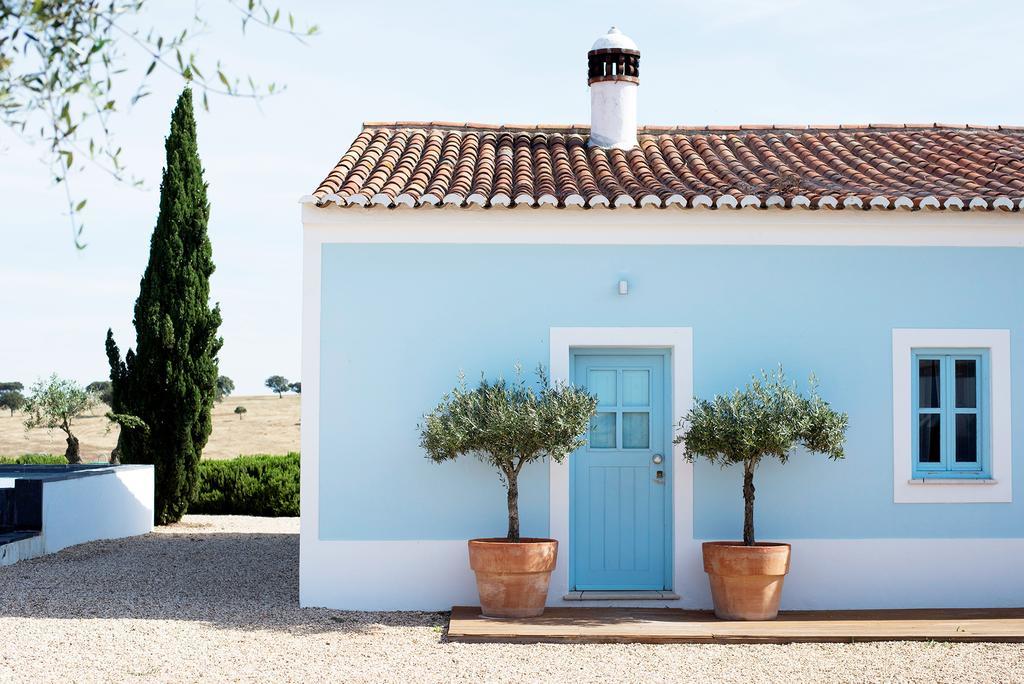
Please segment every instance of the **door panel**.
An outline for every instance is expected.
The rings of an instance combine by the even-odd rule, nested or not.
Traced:
[[[598,411],[591,424],[586,445],[570,456],[571,482],[570,486],[571,508],[570,568],[574,590],[667,590],[667,517],[670,459],[668,439],[667,352],[646,351],[608,353],[577,350],[573,354],[573,382],[588,389],[598,397]],[[654,463],[656,454],[661,456],[661,463]]]

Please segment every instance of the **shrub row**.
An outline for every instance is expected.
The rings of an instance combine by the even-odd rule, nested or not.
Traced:
[[[197,498],[188,508],[188,513],[230,515],[245,515],[279,517],[299,516],[299,469],[300,457],[298,453],[290,453],[284,456],[274,455],[241,456],[230,460],[201,460],[199,464],[199,482]],[[0,457],[0,465],[66,465],[66,459],[62,455],[27,454],[14,457]]]
[[[199,485],[196,499],[188,508],[188,513],[227,515],[244,515],[278,517],[290,517],[299,516],[299,479],[300,457],[298,453],[290,453],[284,456],[266,455],[244,456],[229,460],[201,460],[199,464]]]
[[[39,454],[25,454],[15,457],[6,457],[0,456],[0,465],[67,465],[67,461],[65,457],[61,455]]]

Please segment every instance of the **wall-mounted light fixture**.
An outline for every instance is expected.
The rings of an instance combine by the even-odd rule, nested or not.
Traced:
[[[629,291],[629,283],[626,279],[621,279],[618,284],[618,291],[619,295],[628,295]]]

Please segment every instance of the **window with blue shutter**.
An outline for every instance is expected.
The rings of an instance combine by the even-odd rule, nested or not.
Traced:
[[[913,375],[912,450],[914,478],[989,478],[988,411],[988,388],[989,366],[987,349],[970,350],[914,349],[913,354]]]

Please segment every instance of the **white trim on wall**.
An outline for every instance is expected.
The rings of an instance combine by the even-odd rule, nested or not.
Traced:
[[[324,242],[443,244],[631,244],[878,246],[1024,247],[1024,221],[1014,212],[904,212],[826,211],[744,212],[725,210],[652,211],[631,209],[566,211],[539,208],[508,211],[477,211],[462,209],[434,209],[377,211],[303,205],[302,218],[307,231],[322,231],[321,238]]]
[[[323,605],[324,588],[319,585],[320,579],[329,574],[318,564],[316,552],[319,546],[319,444],[320,367],[321,272],[323,236],[306,230],[303,237],[302,369],[303,389],[301,396],[300,517],[299,583],[300,605]]]
[[[893,362],[893,463],[895,503],[1010,503],[1012,499],[1010,330],[1002,329],[892,329]],[[991,479],[944,481],[940,479],[922,480],[912,478],[912,349],[929,348],[980,348],[990,350],[990,437]]]
[[[434,611],[449,610],[456,605],[479,605],[475,576],[469,566],[467,540],[342,541],[320,540],[302,532],[300,562],[300,605],[350,610],[411,610]]]
[[[785,610],[832,610],[839,609],[969,607],[1018,607],[1024,603],[1024,584],[1019,573],[1024,564],[1024,538],[959,538],[955,539],[883,538],[879,539],[791,539],[793,563],[784,588],[781,607]],[[464,540],[414,540],[406,541],[322,541],[304,544],[302,558],[305,568],[300,584],[301,605],[350,610],[405,610],[444,611],[456,605],[478,605],[479,599]],[[699,543],[694,542],[687,565],[692,573],[683,589],[689,595],[678,601],[649,601],[631,604],[652,607],[666,606],[705,609],[712,607],[706,576],[701,565]],[[562,602],[561,595],[549,598],[549,605],[593,606],[598,605],[629,606],[631,602]],[[928,582],[921,582],[921,568],[944,568]]]
[[[572,348],[649,348],[668,349],[671,353],[672,423],[676,424],[691,409],[693,398],[693,346],[692,327],[552,327],[550,331],[550,365],[552,382],[570,382],[570,360]],[[707,583],[700,561],[700,547],[693,534],[693,466],[683,458],[684,446],[677,443],[672,450],[673,465],[672,500],[673,522],[673,589],[681,598],[676,601],[664,601],[665,605],[704,605],[708,594]],[[569,493],[570,471],[568,460],[558,463],[551,459],[549,469],[549,493],[550,536],[559,541],[560,552],[549,590],[548,605],[566,604],[563,598],[569,590]],[[581,601],[573,601],[571,605],[581,605]]]
[[[785,580],[781,606],[784,610],[1016,607],[1024,605],[1024,583],[1020,571],[1024,558],[1024,538],[875,538],[871,539],[792,539],[792,566]],[[930,569],[942,569],[924,578]]]

